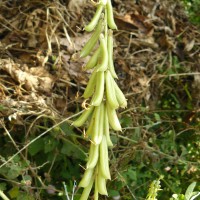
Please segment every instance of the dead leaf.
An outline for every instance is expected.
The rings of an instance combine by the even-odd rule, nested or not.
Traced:
[[[193,39],[191,40],[186,40],[185,42],[185,46],[184,50],[188,52],[192,50],[195,44],[195,40]]]
[[[29,72],[22,71],[19,64],[14,63],[12,60],[1,60],[0,65],[0,69],[4,70],[9,74],[10,74],[12,78],[16,81],[20,83],[20,85],[25,87],[28,91],[37,91],[37,90],[50,93],[49,92],[51,91],[53,84],[53,80],[51,76],[47,77],[48,75],[48,73],[43,74],[44,77],[40,77],[38,74],[39,71],[34,75]],[[35,71],[38,69],[36,68],[33,70],[32,68],[32,71]],[[40,71],[41,73],[41,69],[40,67]],[[44,71],[43,69],[42,71]]]
[[[145,35],[148,36],[152,36],[154,31],[153,27],[150,23],[146,22],[148,18],[144,16],[139,14],[129,13],[124,16],[118,16],[114,17],[117,19],[117,25],[119,25],[119,27],[124,27],[121,29],[125,29],[125,31],[128,27],[128,29],[137,28],[140,33]]]

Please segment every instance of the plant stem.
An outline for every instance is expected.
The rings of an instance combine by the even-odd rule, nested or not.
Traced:
[[[0,197],[4,200],[11,200],[3,193],[4,192],[0,190]]]
[[[32,140],[22,148],[16,153],[7,160],[7,161],[0,165],[0,169],[1,168],[7,164],[8,163],[19,154],[29,146],[37,140],[52,130],[59,125],[66,121],[69,121],[70,119],[75,117],[81,114],[83,111],[80,112],[75,114],[67,118],[52,126],[52,127],[45,131],[41,134]]]
[[[105,8],[105,33],[106,45],[107,45],[108,30],[107,19],[107,10]]]

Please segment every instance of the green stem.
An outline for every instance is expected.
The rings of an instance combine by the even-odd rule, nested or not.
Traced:
[[[105,33],[106,45],[107,45],[108,29],[107,16],[107,9],[105,9],[105,20],[104,18],[105,22]]]
[[[0,197],[4,200],[11,200],[3,193],[4,192],[0,190]]]

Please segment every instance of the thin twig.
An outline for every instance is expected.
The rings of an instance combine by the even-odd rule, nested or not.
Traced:
[[[56,124],[44,132],[40,135],[35,138],[27,144],[16,153],[12,156],[4,163],[1,165],[0,164],[0,168],[2,168],[4,166],[19,154],[33,143],[43,136],[47,133],[49,132],[59,125],[66,121],[70,120],[70,119],[75,117],[82,113],[84,110],[67,118]]]
[[[74,180],[74,183],[72,192],[72,196],[71,200],[74,200],[74,196],[76,187],[77,187],[76,180]]]
[[[22,152],[19,153],[23,159],[26,163],[31,172],[39,181],[43,187],[46,187],[44,183],[42,182],[41,178],[37,175],[33,169],[29,164],[27,160],[23,154],[22,153]],[[20,151],[17,145],[7,129],[3,123],[0,124],[3,126],[3,127],[6,133],[10,139],[17,150],[19,152]]]
[[[70,200],[68,193],[66,184],[65,183],[64,181],[63,184],[66,197],[67,200]]]

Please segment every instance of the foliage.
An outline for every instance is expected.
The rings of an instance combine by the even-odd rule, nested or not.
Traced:
[[[15,156],[13,160],[0,168],[0,174],[5,178],[1,178],[1,185],[3,189],[7,188],[8,194],[11,199],[21,199],[28,200],[37,199],[33,192],[33,188],[29,186],[34,185],[39,188],[36,190],[40,191],[40,197],[55,199],[59,196],[62,200],[63,192],[63,186],[62,181],[65,181],[68,187],[69,194],[71,194],[72,189],[74,180],[78,180],[80,177],[80,168],[78,164],[85,161],[86,155],[84,151],[86,148],[77,140],[77,136],[72,128],[68,123],[64,122],[58,126],[50,131],[49,130],[49,134],[44,137],[38,139],[28,147],[28,156],[29,160],[25,159],[19,155]],[[47,122],[43,124],[39,122],[37,123],[36,128],[29,139],[31,140],[40,135],[43,130],[43,127],[48,130],[49,119],[42,119]],[[2,145],[4,148],[5,157],[7,158],[7,153],[13,146],[8,144]],[[16,138],[15,136],[15,140],[23,144],[23,138]],[[7,160],[2,157],[0,162],[5,163]],[[27,173],[28,168],[32,174]],[[7,180],[6,182],[2,182],[3,180]],[[18,132],[23,135],[23,132]],[[39,171],[40,172],[35,172],[35,170]],[[35,168],[33,166],[33,160]],[[14,134],[11,132],[12,136]]]
[[[183,2],[187,12],[190,18],[190,19],[194,24],[199,25],[200,23],[200,18],[199,14],[200,4],[199,0],[182,0],[182,2]]]
[[[195,192],[194,189],[196,185],[196,182],[194,182],[190,184],[187,189],[185,193],[186,194],[173,194],[171,199],[170,197],[170,200],[192,200],[197,199],[197,198],[200,194],[200,192]]]
[[[200,194],[200,192],[194,192],[194,189],[196,185],[196,182],[194,182],[190,184],[187,189],[185,193],[186,194],[173,194],[171,198],[169,199],[172,200],[193,200],[197,198]],[[156,196],[158,195],[159,190],[163,190],[159,188],[161,188],[160,181],[160,179],[156,180],[155,180],[151,183],[146,200],[157,200]]]
[[[110,197],[116,197],[121,196],[122,199],[144,199],[147,194],[147,189],[150,185],[150,182],[156,180],[157,177],[164,176],[160,181],[162,191],[158,192],[157,199],[167,200],[170,198],[179,199],[183,198],[183,193],[187,188],[189,183],[199,180],[200,144],[199,142],[200,138],[198,133],[200,126],[199,117],[199,113],[194,111],[195,105],[195,101],[192,96],[192,90],[188,86],[188,81],[192,81],[193,76],[176,76],[170,77],[171,74],[177,74],[182,73],[187,69],[178,62],[177,57],[173,57],[175,68],[171,69],[161,70],[160,73],[168,75],[162,81],[162,86],[156,110],[149,110],[144,103],[140,108],[133,112],[126,112],[120,119],[124,134],[118,135],[112,132],[111,137],[114,147],[111,151],[110,157],[112,181],[108,182],[108,192]],[[57,199],[65,199],[64,190],[62,182],[65,180],[70,197],[72,192],[74,181],[80,182],[81,169],[78,165],[84,165],[86,158],[87,146],[76,130],[66,122],[64,122],[49,131],[47,135],[38,139],[26,149],[28,158],[24,159],[20,154],[10,162],[0,168],[1,180],[0,185],[3,191],[12,199],[23,198],[27,199],[31,197],[37,199],[30,186],[34,185],[40,194],[40,198]],[[52,127],[53,123],[49,118],[43,118],[38,120],[30,134],[29,140],[34,139],[42,133]],[[1,163],[5,163],[9,156],[13,155],[15,149],[10,141],[8,136],[1,135],[1,146],[3,150],[1,153]],[[16,129],[10,131],[11,135],[17,143],[24,143],[25,138],[19,136],[25,135],[25,131],[19,127],[15,135]],[[139,120],[139,127],[133,120],[133,116],[137,113]],[[80,191],[78,190],[74,196],[74,199],[79,199]],[[30,167],[35,170],[37,175],[31,174]],[[47,188],[51,185],[55,186],[56,190]],[[200,187],[197,181],[197,191]],[[0,132],[5,132],[2,128]],[[42,183],[48,187],[43,187]]]
[[[167,74],[166,78],[162,82],[162,90],[158,93],[160,94],[156,109],[154,110],[150,110],[144,105],[131,115],[139,115],[141,120],[139,126],[133,123],[132,118],[130,114],[122,118],[122,124],[128,138],[124,137],[120,137],[115,143],[115,145],[124,143],[128,146],[125,150],[121,149],[121,154],[120,158],[114,159],[118,156],[117,149],[112,151],[115,156],[113,159],[113,163],[118,163],[118,174],[117,179],[110,188],[115,188],[115,192],[119,191],[123,194],[127,194],[121,198],[124,199],[143,199],[146,195],[146,189],[149,185],[149,180],[155,180],[155,177],[163,176],[161,183],[162,192],[158,193],[157,199],[168,200],[172,194],[180,194],[185,191],[189,182],[197,181],[199,180],[199,169],[200,161],[199,142],[200,138],[198,133],[200,125],[199,116],[199,112],[194,111],[195,105],[195,101],[192,97],[191,88],[187,87],[189,81],[192,81],[193,77],[189,73],[185,76],[178,76],[186,70],[179,62],[175,56],[173,59],[174,65],[173,63],[174,68],[168,69],[164,67],[165,71],[160,71],[160,73]],[[197,185],[199,191],[199,181]],[[134,127],[132,130],[128,127]]]

